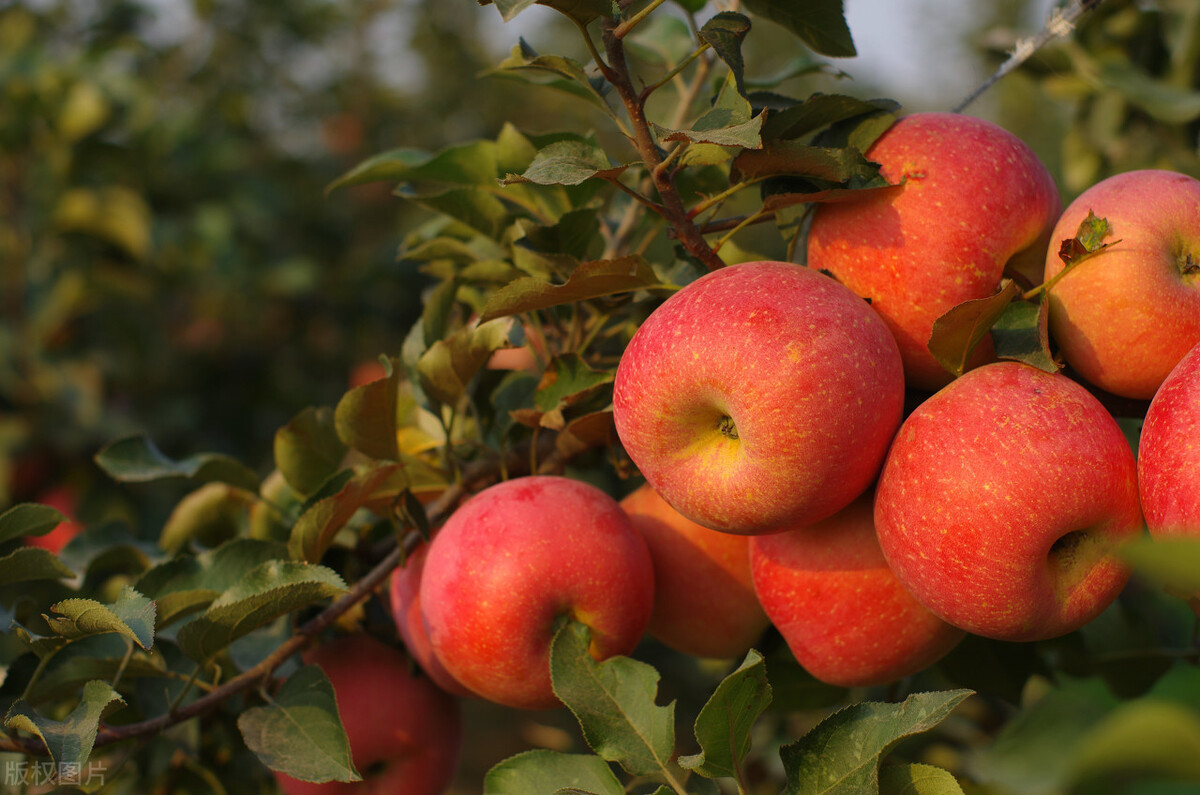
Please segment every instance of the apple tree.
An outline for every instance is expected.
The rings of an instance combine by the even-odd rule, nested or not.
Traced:
[[[990,390],[971,404],[1013,403],[1031,392],[1084,402],[1104,429],[1036,427],[1062,450],[1032,477],[1000,495],[960,494],[913,508],[907,523],[1025,498],[1045,514],[1080,494],[1044,494],[1054,467],[1103,436],[1099,461],[1119,457],[1126,488],[1121,539],[1082,529],[1054,538],[1053,560],[1104,564],[1107,596],[1085,618],[1052,631],[1028,631],[1061,605],[1036,605],[1008,635],[934,616],[897,584],[835,596],[833,588],[789,623],[819,615],[831,647],[905,638],[925,621],[936,644],[912,664],[861,679],[802,660],[781,620],[718,658],[682,651],[652,631],[628,653],[597,655],[599,630],[586,609],[553,604],[540,652],[552,688],[551,710],[524,711],[455,688],[465,664],[438,656],[445,646],[412,598],[439,591],[404,584],[417,564],[497,571],[506,566],[504,546],[439,552],[439,532],[453,516],[480,525],[519,510],[497,500],[496,484],[565,476],[633,533],[615,501],[636,494],[651,469],[618,428],[614,390],[630,343],[660,306],[762,260],[801,266],[820,208],[887,203],[926,175],[891,176],[872,147],[909,114],[896,100],[812,89],[810,80],[836,75],[838,59],[856,54],[840,0],[541,0],[572,32],[567,54],[541,52],[513,33],[509,55],[477,78],[505,86],[574,124],[561,129],[527,128],[517,116],[482,137],[429,148],[385,150],[364,159],[326,185],[330,206],[381,184],[421,219],[404,231],[399,257],[427,278],[418,316],[380,353],[378,372],[325,405],[302,406],[274,433],[267,467],[203,447],[167,452],[150,434],[120,435],[94,452],[94,463],[116,485],[145,502],[170,501],[157,526],[133,528],[121,516],[93,523],[59,550],[33,543],[70,518],[51,504],[16,503],[0,514],[0,609],[4,615],[0,769],[14,792],[272,792],[299,782],[366,782],[419,744],[355,758],[362,718],[347,705],[371,700],[352,675],[309,664],[344,635],[372,635],[411,666],[385,687],[442,688],[391,708],[437,703],[424,722],[442,760],[461,757],[451,793],[1188,793],[1200,786],[1200,545],[1183,529],[1170,538],[1142,532],[1133,455],[1152,400],[1100,391],[1067,363],[1051,331],[1054,285],[1039,270],[1007,269],[987,291],[939,312],[923,344],[953,385]],[[1043,31],[1001,46],[996,82],[980,88],[1009,102],[1008,85],[1031,86],[1069,106],[1061,149],[1052,154],[1058,192],[1070,199],[1113,173],[1152,168],[1198,177],[1200,18],[1189,3],[1073,2],[1055,11]],[[1040,243],[1076,281],[1116,249],[1123,232],[1115,219],[1095,214]],[[929,483],[959,478],[935,453],[958,449],[937,387],[896,389],[895,412],[932,422],[948,438],[928,458],[938,458]],[[806,518],[805,527],[754,526],[740,554],[785,554],[782,532],[830,532],[799,558],[819,558],[837,544],[828,526],[841,506]],[[803,271],[844,296],[862,323],[837,342],[850,360],[864,346],[862,327],[885,308],[855,298],[835,272]],[[1004,567],[985,561],[956,579],[968,604],[1012,589]],[[968,460],[997,483],[1015,482],[996,453],[1013,436],[1000,434]],[[742,345],[748,321],[710,314],[710,336]],[[480,0],[490,22],[512,22],[532,0]],[[912,599],[892,623],[851,635],[891,599]],[[760,74],[758,41],[787,42],[781,69]],[[447,778],[412,771],[401,779],[414,793],[441,791]],[[594,517],[554,515],[553,501],[525,525],[574,526]],[[505,639],[461,644],[498,667]],[[739,441],[739,425],[722,416],[708,431],[720,444]],[[1021,386],[1011,392],[976,375],[1020,369]],[[719,387],[757,395],[770,370]],[[850,409],[865,424],[878,421],[880,405],[868,396]],[[1012,219],[988,216],[979,224],[977,247]],[[684,593],[717,589],[714,577],[684,575]],[[672,619],[717,631],[713,612]],[[1112,474],[1086,469],[1075,482],[1078,492]],[[1181,279],[1194,288],[1195,261],[1181,254]],[[625,586],[619,597],[641,602],[649,588]],[[859,502],[857,531],[879,519]],[[507,593],[515,600],[537,582],[514,580]],[[115,212],[137,205],[115,199],[91,207]],[[917,503],[891,485],[885,503]],[[860,532],[862,550],[875,548],[874,531]],[[924,575],[925,592],[949,571]],[[994,164],[979,156],[976,171],[990,174]],[[685,361],[666,374],[689,379]]]

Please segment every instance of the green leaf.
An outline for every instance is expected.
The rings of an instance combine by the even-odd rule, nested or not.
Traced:
[[[1074,237],[1061,241],[1058,255],[1064,264],[1063,271],[1047,284],[1047,290],[1068,270],[1076,266],[1091,256],[1120,241],[1101,242],[1111,234],[1111,226],[1106,218],[1097,217],[1090,209],[1088,216],[1081,222]]]
[[[296,560],[303,560],[313,563],[319,562],[336,536],[358,510],[384,494],[399,498],[409,486],[404,464],[392,463],[375,465],[354,476],[335,494],[315,502],[300,517],[293,528],[289,541],[289,555]]]
[[[580,264],[572,273],[565,284],[557,285],[530,277],[523,277],[494,292],[487,301],[481,314],[481,323],[497,318],[544,309],[563,304],[583,301],[619,293],[661,287],[660,281],[647,261],[639,256],[628,256],[609,260],[597,260]]]
[[[763,149],[742,151],[733,161],[730,177],[731,182],[739,182],[763,177],[783,175],[801,177],[833,184],[865,183],[884,179],[879,175],[880,166],[868,160],[858,150],[849,148],[835,149],[801,144],[787,140],[770,141]]]
[[[45,549],[34,547],[22,547],[5,556],[0,557],[0,583],[7,585],[26,581],[69,578],[77,575],[53,553]]]
[[[301,495],[314,493],[320,485],[339,469],[347,448],[337,434],[334,409],[327,407],[308,407],[276,432],[274,439],[274,455],[275,463],[290,487]]]
[[[345,583],[336,572],[328,568],[301,562],[272,560],[262,564],[246,574],[240,582],[228,589],[199,616],[180,627],[177,637],[181,649],[192,659],[203,662],[209,660],[235,640],[283,616],[321,600],[339,596],[346,591]]]
[[[509,222],[509,209],[493,192],[501,189],[494,184],[495,177],[491,177],[491,183],[486,189],[476,188],[463,188],[422,195],[410,188],[402,187],[394,191],[395,195],[412,201],[432,211],[459,221],[485,236],[496,238]]]
[[[1099,65],[1098,76],[1100,82],[1116,90],[1130,102],[1160,122],[1171,125],[1184,125],[1200,117],[1200,92],[1174,85],[1166,81],[1155,79],[1122,56],[1105,57]]]
[[[621,12],[613,0],[479,0],[479,5],[495,4],[505,22],[510,21],[519,13],[535,3],[553,8],[564,14],[585,24],[599,17],[617,17]]]
[[[511,336],[514,332],[519,333],[520,326],[510,317],[480,322],[478,326],[460,329],[448,338],[435,341],[419,359],[417,366],[422,388],[429,397],[445,405],[454,406],[466,392],[470,381],[487,362],[493,352],[512,345]]]
[[[565,789],[575,789],[601,795],[624,795],[625,789],[608,764],[602,758],[588,754],[569,754],[549,750],[539,749],[524,752],[504,760],[491,768],[484,779],[483,795],[555,795]]]
[[[335,429],[343,444],[375,459],[396,460],[399,454],[397,432],[415,415],[417,403],[411,392],[411,387],[404,382],[397,362],[392,362],[390,376],[354,388],[345,393],[335,409]]]
[[[1192,537],[1179,537],[1161,538],[1141,537],[1117,547],[1117,554],[1133,567],[1134,571],[1151,581],[1183,593],[1200,593],[1200,539]]]
[[[586,626],[571,620],[556,633],[551,649],[551,676],[554,692],[575,716],[590,747],[603,759],[617,762],[632,775],[662,775],[674,751],[674,702],[664,707],[655,704],[659,674],[651,665],[618,655],[598,664],[589,651],[590,632]]]
[[[1161,776],[1195,783],[1200,782],[1200,711],[1180,704],[1148,698],[1122,704],[1101,720],[1082,738],[1072,754],[1069,781],[1080,782],[1107,776]]]
[[[83,688],[81,701],[62,722],[39,716],[24,699],[18,699],[12,706],[5,717],[5,726],[10,729],[29,732],[43,741],[56,769],[60,770],[67,766],[76,769],[82,769],[91,755],[100,721],[113,707],[125,703],[121,696],[107,683],[102,681],[89,681]]]
[[[581,99],[611,115],[612,111],[602,92],[603,83],[590,81],[582,66],[573,59],[555,55],[540,56],[522,39],[512,50],[510,56],[493,69],[483,74],[517,79],[530,84],[543,86],[567,93]]]
[[[994,785],[1009,791],[1038,795],[1060,792],[1070,772],[1073,750],[1090,729],[1117,706],[1118,701],[1100,678],[1070,680],[1044,694],[1036,701],[1024,708],[1003,727],[992,744],[983,750],[971,768],[973,777],[981,783]]]
[[[220,594],[242,581],[252,570],[268,561],[286,558],[287,548],[281,543],[240,537],[197,556],[183,555],[160,564],[142,574],[135,584],[136,590],[155,600],[157,606],[156,627],[161,628],[212,603]]]
[[[153,646],[156,609],[154,601],[137,592],[132,586],[125,586],[112,606],[89,599],[74,598],[61,601],[51,606],[51,610],[59,616],[43,616],[52,631],[65,638],[74,639],[96,634],[117,633],[131,640],[143,649],[149,649]]]
[[[753,14],[774,21],[800,38],[809,48],[821,54],[834,57],[854,57],[856,52],[852,37],[845,19],[842,0],[807,0],[803,3],[792,0],[745,0],[745,8]]]
[[[850,95],[817,93],[788,107],[772,109],[763,125],[762,134],[764,140],[787,139],[797,139],[832,125],[852,120],[863,120],[881,113],[893,114],[899,108],[896,102],[881,99],[865,100]],[[856,146],[861,152],[865,152],[871,142],[859,140]],[[835,146],[831,142],[826,146]],[[849,144],[848,140],[841,145]]]
[[[763,657],[756,650],[750,650],[740,667],[724,679],[699,713],[695,725],[695,734],[701,749],[700,754],[679,758],[679,765],[708,778],[727,777],[740,778],[741,767],[750,750],[752,727],[771,702],[772,694]]]
[[[880,772],[880,795],[963,795],[962,787],[949,771],[934,766],[923,764],[897,764],[884,766]]]
[[[208,453],[195,454],[179,461],[172,460],[161,452],[149,438],[142,434],[114,441],[103,448],[95,455],[95,461],[106,474],[122,483],[140,483],[171,478],[187,478],[202,481],[220,481],[252,491],[259,489],[259,478],[255,472],[234,458],[222,454]]]
[[[1050,350],[1048,326],[1048,304],[1044,291],[1036,303],[1028,301],[1012,301],[992,326],[991,333],[995,355],[1000,359],[1020,361],[1051,373],[1059,372],[1060,366]]]
[[[746,96],[744,77],[745,66],[741,50],[742,43],[751,28],[751,21],[741,13],[722,11],[712,17],[704,24],[699,33],[699,38],[710,45],[715,53],[727,64],[734,79],[737,91],[741,96]]]
[[[591,368],[578,354],[568,353],[554,358],[548,366],[535,396],[536,405],[543,411],[549,411],[571,405],[594,392],[596,388],[612,382],[614,375],[612,371],[598,371]]]
[[[160,547],[169,552],[176,552],[195,538],[202,544],[211,547],[238,536],[249,519],[248,508],[260,498],[255,493],[220,482],[209,482],[183,497],[171,512],[163,526],[158,542]]]
[[[294,672],[283,684],[267,706],[249,708],[238,716],[238,727],[247,745],[267,767],[303,781],[314,782],[349,782],[363,780],[353,764],[350,746],[340,719],[333,687],[319,666],[307,665]]]
[[[972,355],[1010,303],[1020,297],[1021,290],[1013,280],[1004,280],[999,290],[989,297],[965,301],[948,310],[935,320],[927,347],[944,369],[957,377],[964,373]]]
[[[508,174],[503,183],[531,182],[542,185],[578,185],[591,178],[614,179],[629,166],[625,165],[613,166],[604,150],[590,142],[577,140],[565,140],[552,143],[538,152],[526,170],[520,175]]]
[[[780,749],[787,779],[786,795],[855,795],[878,792],[880,761],[903,738],[931,729],[945,719],[955,707],[972,693],[968,689],[913,694],[900,704],[865,702],[847,707],[824,720],[801,739]]]
[[[33,503],[18,503],[0,514],[0,544],[14,539],[29,536],[43,536],[53,530],[61,523],[70,519],[52,506]]]

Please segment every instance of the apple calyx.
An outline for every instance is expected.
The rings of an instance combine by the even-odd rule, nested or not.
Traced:
[[[1177,258],[1180,274],[1184,277],[1193,276],[1200,272],[1200,264],[1193,255],[1190,250],[1185,252],[1181,252]]]
[[[718,421],[717,426],[717,430],[726,438],[733,440],[740,439],[737,427],[732,417],[723,414]]]

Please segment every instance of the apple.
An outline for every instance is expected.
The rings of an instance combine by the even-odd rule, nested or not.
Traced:
[[[1060,374],[1051,374],[1019,362],[997,362],[968,372],[918,406],[906,419],[892,445],[878,482],[874,513],[881,549],[896,575],[921,603],[948,622],[976,634],[1007,641],[1030,641],[1060,636],[1087,623],[1112,602],[1127,581],[1129,571],[1112,552],[1121,541],[1142,532],[1134,456],[1115,420],[1085,387]]]
[[[59,523],[54,529],[43,535],[26,537],[23,542],[28,546],[39,547],[57,554],[76,536],[83,531],[84,526],[74,519],[77,508],[77,497],[75,491],[67,485],[51,486],[38,494],[34,501],[54,508],[67,517],[66,521]]]
[[[1017,137],[989,121],[957,114],[930,112],[904,116],[870,146],[865,156],[881,165],[881,176],[900,186],[846,201],[820,205],[814,214],[807,242],[807,266],[827,271],[860,296],[869,298],[897,339],[908,387],[933,392],[951,379],[927,348],[935,320],[958,303],[993,295],[1007,267],[1026,276],[1040,277],[1050,230],[1062,209],[1054,178],[1030,148]],[[993,358],[990,339],[985,338],[970,365],[975,366]]]
[[[764,261],[733,265],[711,272],[674,293],[643,322],[624,351],[615,376],[613,406],[615,426],[625,450],[651,486],[684,516],[710,529],[752,535],[818,521],[842,509],[872,484],[901,417],[904,397],[903,371],[894,339],[873,309],[843,285],[821,273],[789,263]]]
[[[1090,211],[1109,222],[1111,233],[1102,242],[1112,243],[1062,277],[1049,291],[1049,328],[1067,363],[1090,383],[1112,393],[1134,399],[1150,400],[1173,367],[1200,339],[1200,181],[1183,174],[1162,170],[1138,170],[1111,176],[1087,189],[1066,208],[1054,229],[1045,264],[1047,282],[1065,267],[1058,255],[1058,242],[1074,237]]]
[[[1148,529],[1152,537],[1186,536],[1200,536],[1200,484],[1195,476],[1200,467],[1200,403],[1200,344],[1197,344],[1177,363],[1156,393],[1147,410],[1139,441],[1138,474],[1141,503]]]
[[[303,655],[305,662],[320,666],[334,687],[339,714],[351,748],[354,764],[364,779],[359,782],[332,782],[319,784],[304,782],[276,772],[275,778],[286,795],[346,795],[376,793],[391,795],[442,795],[456,774],[462,739],[461,709],[457,700],[436,686],[430,679],[414,674],[408,655],[365,633],[355,633],[321,644]]]
[[[755,594],[750,568],[749,537],[715,531],[692,522],[673,508],[646,483],[622,499],[620,503],[645,541],[653,564],[655,584],[654,606],[648,633],[671,648],[697,657],[730,659],[741,657],[762,635],[770,624]]]
[[[501,482],[482,490],[455,511],[430,542],[420,580],[419,599],[430,646],[449,674],[479,696],[500,704],[525,709],[549,709],[560,704],[551,687],[549,665],[550,644],[561,618],[569,617],[589,625],[595,659],[630,653],[646,631],[654,604],[653,568],[647,546],[615,499],[591,484],[559,476],[529,476]]]
[[[761,604],[800,664],[814,677],[829,684],[847,687],[883,685],[923,670],[948,653],[966,634],[937,617],[914,598],[890,570],[878,543],[873,520],[872,493],[868,492],[838,514],[812,525],[750,539],[753,584]]]
[[[420,586],[425,560],[429,547],[428,543],[421,543],[409,554],[404,565],[393,574],[389,590],[391,611],[399,633],[409,653],[429,677],[444,690],[455,695],[466,696],[474,695],[448,672],[431,648],[421,611]]]

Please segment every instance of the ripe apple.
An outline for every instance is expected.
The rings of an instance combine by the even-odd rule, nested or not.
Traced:
[[[545,709],[560,705],[550,683],[549,650],[559,619],[569,616],[590,626],[593,656],[599,659],[631,652],[647,629],[654,602],[653,568],[646,545],[617,501],[596,487],[580,481],[558,476],[530,476],[502,482],[481,491],[452,514],[430,543],[421,577],[419,597],[431,648],[451,676],[485,699],[516,708]]]
[[[52,530],[42,536],[29,536],[24,539],[25,545],[43,548],[58,555],[68,542],[85,528],[73,518],[77,509],[77,497],[75,492],[70,486],[60,485],[51,487],[39,493],[34,501],[54,508],[67,517],[67,521],[61,522]]]
[[[320,784],[300,781],[277,772],[275,776],[282,791],[288,795],[345,795],[377,793],[392,795],[442,795],[455,775],[462,741],[461,709],[457,700],[437,687],[430,679],[413,674],[411,660],[402,652],[366,634],[356,633],[322,644],[304,655],[305,662],[321,666],[334,688],[338,709],[351,749],[354,764],[364,779],[359,782],[332,782]]]
[[[1050,231],[1062,208],[1053,177],[1031,149],[1013,134],[986,120],[950,113],[914,113],[899,120],[868,149],[865,156],[881,165],[881,175],[900,187],[869,194],[860,199],[818,206],[808,235],[807,260],[809,267],[826,270],[860,296],[869,298],[897,339],[908,387],[933,392],[951,379],[927,348],[935,319],[962,301],[987,297],[995,291],[1006,268],[1039,278]],[[990,338],[983,341],[971,363],[974,367],[992,358]]]
[[[1151,536],[1162,537],[1185,535],[1200,536],[1200,484],[1195,476],[1200,470],[1200,446],[1195,443],[1200,437],[1200,344],[1196,344],[1179,362],[1166,378],[1150,403],[1141,432],[1139,444],[1138,473],[1141,504]]]
[[[626,496],[620,503],[647,544],[653,565],[655,582],[654,608],[648,632],[667,646],[687,654],[707,658],[740,658],[761,637],[769,622],[755,594],[750,570],[748,537],[715,531],[694,523],[681,515],[647,484]]]
[[[918,602],[893,574],[880,549],[873,522],[872,493],[868,493],[834,516],[812,525],[750,539],[751,562],[757,598],[801,665],[818,680],[845,687],[882,685],[921,671],[949,652],[965,635],[964,631],[943,621]]]
[[[429,544],[421,543],[409,554],[404,566],[393,574],[390,587],[390,603],[394,621],[409,653],[431,679],[444,690],[455,695],[466,696],[474,695],[448,672],[431,648],[421,611],[420,585]]]
[[[1178,361],[1200,340],[1200,181],[1186,175],[1164,170],[1138,170],[1115,175],[1092,186],[1070,204],[1055,226],[1044,269],[1047,282],[1063,269],[1057,243],[1073,237],[1090,211],[1109,222],[1112,234],[1103,241],[1113,244],[1081,263],[1050,289],[1050,330],[1068,364],[1092,384],[1120,396],[1149,400]]]
[[[875,522],[882,550],[897,576],[918,600],[946,621],[976,634],[1012,642],[1044,639],[1068,633],[1093,619],[1119,594],[1129,575],[1112,551],[1119,542],[1142,531],[1134,457],[1116,421],[1084,387],[1066,377],[1016,362],[997,362],[968,372],[918,406],[899,429],[880,476],[875,503]]]
[[[613,407],[617,433],[629,456],[656,491],[684,516],[709,528],[738,534],[758,534],[825,519],[849,503],[873,483],[889,442],[901,419],[904,395],[902,367],[894,339],[873,309],[841,284],[816,271],[787,263],[763,261],[734,265],[709,273],[678,291],[652,313],[634,335],[622,357],[615,377]]]

